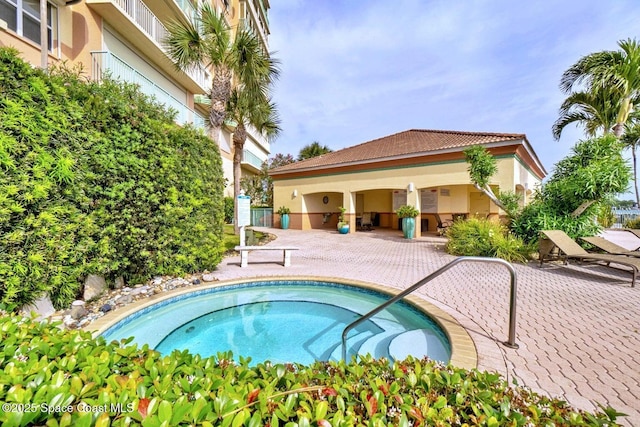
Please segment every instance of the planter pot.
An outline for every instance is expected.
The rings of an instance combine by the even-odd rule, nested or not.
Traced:
[[[402,226],[404,238],[408,239],[412,239],[414,238],[415,230],[415,218],[403,218],[402,221]]]
[[[348,234],[349,232],[349,225],[347,224],[338,228],[338,232],[341,234]]]
[[[289,214],[282,214],[281,217],[281,228],[284,229],[288,229],[289,227]]]

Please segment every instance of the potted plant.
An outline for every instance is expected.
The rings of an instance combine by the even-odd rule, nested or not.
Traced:
[[[342,207],[338,207],[340,213],[338,217],[338,221],[337,228],[340,234],[347,234],[349,231],[349,225],[345,220],[344,215],[346,211],[346,208]]]
[[[289,217],[290,211],[289,207],[281,206],[276,213],[280,215],[281,223],[281,228],[284,229],[288,229],[289,225]]]
[[[395,211],[399,218],[402,218],[402,227],[403,233],[405,238],[409,239],[413,239],[415,232],[415,219],[419,214],[418,209],[412,206],[408,205],[402,205]]]

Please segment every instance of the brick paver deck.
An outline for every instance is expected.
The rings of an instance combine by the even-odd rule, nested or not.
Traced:
[[[451,314],[467,329],[477,347],[479,358],[478,369],[496,371],[539,392],[564,399],[577,408],[588,410],[597,409],[597,404],[608,405],[629,415],[620,421],[625,425],[640,426],[640,288],[630,288],[630,274],[598,266],[566,266],[559,264],[545,264],[541,269],[536,262],[514,265],[518,275],[517,338],[519,349],[510,349],[499,344],[508,337],[509,272],[502,265],[476,263],[460,264],[422,288],[418,294]],[[278,236],[272,244],[297,246],[301,249],[292,256],[292,265],[284,269],[270,251],[252,253],[248,267],[241,269],[239,256],[224,259],[214,273],[219,280],[240,278],[290,275],[309,275],[354,279],[404,289],[455,258],[443,251],[445,239],[434,236],[405,241],[398,231],[380,230],[341,235],[332,230],[298,231],[300,230],[261,229]]]

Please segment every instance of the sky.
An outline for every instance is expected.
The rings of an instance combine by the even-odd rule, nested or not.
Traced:
[[[297,155],[301,148],[315,141],[336,150],[410,129],[430,129],[525,134],[549,174],[555,163],[570,153],[571,147],[585,135],[575,126],[566,127],[559,142],[553,139],[551,129],[565,95],[558,87],[562,73],[584,55],[603,50],[616,50],[619,39],[640,38],[640,0],[539,0],[535,1],[471,0],[271,0],[269,49],[280,62],[281,75],[274,88],[274,98],[280,115],[282,131],[271,147],[272,156],[278,153]]]

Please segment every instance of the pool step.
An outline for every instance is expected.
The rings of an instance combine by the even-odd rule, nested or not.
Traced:
[[[355,354],[364,355],[369,354],[376,358],[385,357],[389,359],[389,344],[393,338],[399,335],[397,331],[383,331],[372,336],[370,332],[361,333],[356,335],[350,336],[347,342],[348,346],[347,353],[347,361]],[[342,356],[341,354],[342,348],[340,344],[332,350],[331,360],[340,360]]]
[[[372,331],[364,331],[357,334],[350,336],[347,341],[347,360],[351,360],[350,359],[352,355],[356,354],[357,350],[361,347],[363,343],[370,339],[374,338],[380,334],[372,335]],[[327,359],[337,361],[341,360],[342,356],[342,346],[339,342],[336,346],[331,349],[330,357]]]
[[[417,329],[400,333],[389,331],[384,331],[375,335],[365,332],[349,337],[348,344],[347,359],[349,360],[353,354],[365,355],[369,354],[376,358],[385,357],[391,361],[404,359],[410,355],[417,358],[421,358],[430,353],[430,359],[448,361],[450,357],[446,344],[442,342],[441,338],[428,329]],[[341,345],[339,344],[331,351],[331,360],[341,360]]]
[[[396,360],[401,360],[410,355],[417,358],[421,358],[428,354],[431,359],[444,361],[448,361],[450,357],[449,351],[447,349],[446,345],[442,342],[441,338],[428,329],[417,329],[401,333],[391,339],[388,347],[388,351],[391,357]]]
[[[376,358],[385,357],[390,359],[389,348],[390,342],[398,335],[397,331],[393,332],[385,331],[371,337],[364,341],[358,350],[358,354],[363,355],[369,354]]]

